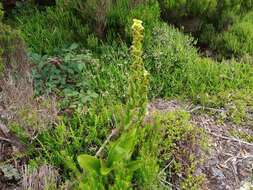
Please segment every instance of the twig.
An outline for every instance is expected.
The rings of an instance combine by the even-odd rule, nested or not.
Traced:
[[[229,162],[234,159],[237,159],[237,156],[233,156],[233,157],[228,158],[224,163],[227,168],[227,163]],[[232,161],[232,162],[233,162],[234,161]]]
[[[231,157],[227,159],[224,163],[225,165],[232,160],[232,163],[235,162],[233,160],[238,160],[236,159],[240,156],[240,152],[236,155],[231,155]]]
[[[20,141],[16,135],[12,134],[6,126],[7,125],[5,125],[1,123],[0,124],[0,131],[2,131],[2,132],[6,138],[1,137],[2,139],[3,140],[8,142],[16,147],[21,151],[25,151],[26,150],[26,146]]]
[[[174,185],[171,183],[165,180],[160,177],[159,176],[160,183],[168,185],[171,187],[175,188],[176,190],[180,190],[180,188],[179,188],[175,185]]]
[[[173,185],[165,180],[164,179],[160,179],[160,182],[168,185],[171,187],[173,187]]]
[[[6,138],[0,137],[1,142],[2,141],[5,141],[9,143],[11,143],[11,140]]]
[[[171,164],[174,160],[174,157],[163,169],[159,172],[158,176],[160,176]]]
[[[95,156],[98,157],[102,154],[101,153],[107,144],[111,139],[113,137],[117,135],[119,131],[118,129],[113,129],[111,133],[107,138],[105,141],[102,145],[97,152]]]
[[[211,132],[206,132],[209,134],[213,136],[227,140],[228,140],[240,143],[250,146],[252,146],[253,148],[253,144],[251,143],[249,143],[245,141],[235,138],[231,137],[228,137],[216,134]]]
[[[232,164],[232,168],[234,177],[237,184],[238,186],[240,184],[239,180],[237,174],[238,176],[237,172],[236,167],[233,161]]]
[[[8,128],[5,126],[7,125],[5,125],[0,122],[0,129],[3,133],[5,136],[9,135],[9,131],[10,132]]]
[[[229,156],[230,157],[234,157],[234,155],[230,153],[223,152],[223,154]]]

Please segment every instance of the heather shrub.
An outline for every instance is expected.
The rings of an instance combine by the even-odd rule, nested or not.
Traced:
[[[200,58],[197,53],[197,49],[193,47],[194,43],[193,38],[185,35],[178,30],[165,24],[160,27],[156,27],[153,31],[153,39],[147,44],[147,48],[145,54],[145,62],[147,69],[151,74],[150,81],[150,98],[159,97],[181,97],[192,100],[196,103],[206,104],[213,103],[218,106],[222,106],[228,101],[224,99],[220,101],[212,101],[210,97],[211,97],[224,92],[230,93],[234,90],[236,91],[244,89],[253,89],[252,66],[249,64],[241,62],[236,62],[235,60],[227,61],[223,61],[219,63],[211,59],[204,58]],[[223,101],[223,105],[219,104]]]
[[[52,55],[58,52],[57,50],[61,49],[75,42],[79,42],[80,39],[83,39],[83,43],[85,43],[85,40],[88,34],[88,28],[84,25],[82,25],[80,19],[74,15],[74,13],[66,10],[67,4],[65,8],[62,1],[58,6],[52,7],[47,7],[46,10],[39,10],[33,7],[28,6],[27,8],[23,8],[16,16],[20,31],[26,43],[31,51],[36,53]]]
[[[162,12],[162,16],[167,19],[171,22],[179,22],[183,19],[195,18],[195,17],[199,18],[202,22],[207,23],[212,23],[216,29],[222,30],[223,29],[235,20],[238,16],[242,15],[251,9],[253,5],[251,0],[230,0],[226,1],[224,0],[220,1],[214,0],[205,0],[201,1],[193,0],[194,1],[186,0],[177,1],[173,0],[159,0]]]
[[[68,9],[77,13],[78,18],[81,18],[83,24],[87,25],[91,32],[101,39],[107,38],[109,42],[119,37],[130,42],[130,28],[133,18],[137,18],[143,20],[147,33],[154,25],[154,23],[159,22],[159,18],[160,14],[158,3],[154,0],[150,1],[143,0],[135,1],[128,0],[116,1],[108,0],[110,1],[103,1],[93,0],[84,2],[79,0],[75,2],[69,2]]]
[[[253,89],[252,80],[253,82],[252,72],[252,68],[250,64],[239,63],[235,61],[222,61],[220,64],[210,59],[203,58],[205,59],[197,59],[195,62],[188,65],[185,76],[186,76],[184,86],[181,90],[185,95],[191,98],[194,102],[203,104],[207,104],[211,102],[218,106],[222,106],[220,103],[223,102],[223,106],[227,102],[225,99],[220,100],[218,99],[212,102],[210,97],[217,97],[218,94],[227,93],[228,97],[232,91],[237,91],[245,89],[249,90]]]
[[[25,48],[22,38],[20,36],[20,32],[12,28],[8,25],[4,23],[3,18],[3,12],[1,9],[1,3],[0,6],[0,72],[7,68],[14,70],[18,68],[20,69],[26,61],[26,57]]]
[[[228,57],[241,55],[252,51],[251,46],[244,41],[251,40],[251,34],[247,35],[248,33],[252,33],[250,25],[252,25],[250,19],[246,20],[243,18],[253,9],[253,4],[251,0],[220,0],[222,1],[214,0],[193,1],[187,0],[178,1],[170,0],[158,0],[161,8],[161,16],[165,22],[174,24],[178,27],[182,27],[184,31],[192,33],[195,37],[199,39],[199,43],[201,46],[210,47],[220,56]],[[245,26],[249,24],[249,28]]]
[[[242,21],[233,25],[230,29],[223,34],[223,39],[222,41],[224,45],[224,49],[227,53],[228,55],[232,53],[232,54],[237,55],[242,55],[249,54],[253,55],[253,43],[252,45],[253,37],[253,22]]]
[[[96,0],[86,1],[67,1],[58,0],[55,7],[48,7],[43,10],[39,10],[28,4],[19,10],[16,14],[17,21],[23,37],[31,51],[41,54],[47,54],[52,55],[57,53],[61,49],[75,42],[89,48],[95,45],[91,43],[99,44],[99,38],[110,42],[118,38],[125,40],[130,41],[130,28],[132,19],[135,18],[143,19],[148,32],[154,27],[155,23],[159,22],[159,15],[160,15],[158,3],[155,1],[141,1],[135,2],[128,0],[112,2],[113,1],[100,1]]]
[[[4,68],[3,64],[3,60],[2,55],[3,57],[3,50],[1,46],[0,49],[0,76],[1,74],[2,73]],[[2,9],[2,5],[0,3],[0,23],[1,29],[3,24],[2,23],[3,13]]]
[[[135,4],[134,1],[126,0],[122,1],[118,1],[117,3],[113,4],[112,8],[108,11],[107,16],[107,29],[108,27],[107,36],[108,40],[111,41],[116,37],[120,37],[126,40],[129,42],[130,35],[130,31],[129,29],[131,25],[132,19],[137,18],[143,20],[144,26],[146,28],[145,33],[145,37],[146,39],[150,37],[150,32],[154,26],[155,27],[160,22],[159,17],[160,19],[160,11],[158,3],[155,1],[137,1]]]
[[[145,61],[147,68],[151,74],[150,89],[150,97],[168,97],[181,91],[184,87],[186,71],[189,64],[194,64],[197,58],[197,50],[192,46],[194,43],[193,38],[186,36],[177,29],[174,28],[165,24],[163,24],[154,28],[152,32],[152,40],[148,42],[147,47],[145,54]]]
[[[214,49],[221,52],[225,55],[229,57],[233,56],[242,57],[248,54],[248,55],[252,56],[253,54],[253,46],[251,42],[252,42],[253,38],[253,16],[252,12],[250,12],[247,14],[241,19],[236,22],[230,27],[225,31],[217,35],[218,37],[215,39],[217,43],[213,44],[211,44]]]
[[[199,1],[195,0],[191,1],[187,0],[181,0],[177,1],[173,0],[159,0],[160,5],[163,11],[168,10],[172,11],[172,13],[166,13],[168,14],[167,16],[171,14],[172,15],[176,18],[189,15],[193,16],[206,15],[212,13],[215,9],[217,5],[217,1],[215,0],[207,0]]]
[[[253,39],[252,35],[253,21],[252,23],[253,16],[252,12],[248,12],[250,13],[245,14],[245,16],[239,19],[238,19],[225,30],[220,32],[216,30],[215,30],[214,26],[210,24],[206,25],[203,29],[203,32],[200,37],[200,42],[203,43],[208,44],[216,53],[216,54],[229,58],[233,57],[242,58],[246,56],[252,56],[253,52],[251,40]]]

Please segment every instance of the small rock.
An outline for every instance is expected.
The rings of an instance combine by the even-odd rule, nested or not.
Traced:
[[[212,168],[212,172],[213,176],[220,178],[220,179],[224,179],[225,177],[222,171],[216,168]]]

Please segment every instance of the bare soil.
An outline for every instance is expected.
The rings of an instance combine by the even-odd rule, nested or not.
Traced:
[[[205,113],[200,113],[196,114],[191,110],[195,110],[192,105],[188,104],[184,104],[175,100],[167,101],[159,99],[149,104],[149,109],[151,112],[156,111],[167,112],[174,111],[178,109],[182,109],[187,111],[191,113],[191,122],[194,126],[199,127],[204,129],[207,135],[208,139],[207,139],[210,149],[205,156],[205,160],[203,164],[198,167],[196,173],[205,175],[205,182],[202,188],[204,190],[253,190],[253,144],[245,141],[236,137],[231,137],[229,131],[233,130],[238,131],[243,131],[250,135],[253,135],[252,127],[243,126],[239,126],[229,122],[227,122],[220,124],[216,120],[214,116],[209,115]]]

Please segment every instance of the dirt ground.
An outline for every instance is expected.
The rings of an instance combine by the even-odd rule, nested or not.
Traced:
[[[199,107],[188,104],[184,104],[177,101],[157,100],[149,104],[149,111],[160,111],[165,112],[174,111],[178,109],[182,109],[191,113],[191,122],[194,126],[199,127],[204,129],[208,137],[208,142],[210,150],[205,156],[205,162],[195,171],[200,174],[205,174],[205,182],[202,188],[204,190],[253,190],[253,144],[245,141],[236,137],[232,137],[229,132],[232,130],[237,131],[243,131],[252,136],[253,136],[252,128],[245,126],[238,126],[229,122],[226,122],[221,124],[212,116],[210,114],[198,112]]]

